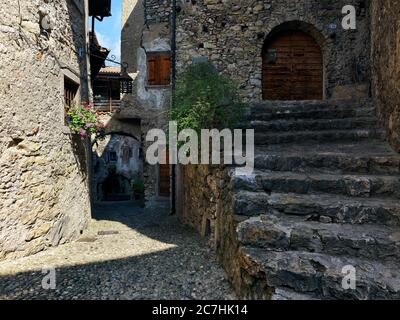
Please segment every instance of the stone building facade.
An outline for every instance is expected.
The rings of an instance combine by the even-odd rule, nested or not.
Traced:
[[[369,97],[370,81],[370,27],[369,2],[356,0],[348,2],[344,0],[330,3],[313,0],[276,2],[268,1],[177,1],[176,14],[176,34],[172,30],[174,25],[172,2],[167,0],[157,1],[151,0],[131,1],[125,0],[123,4],[122,31],[122,61],[127,62],[130,75],[134,78],[134,93],[122,96],[121,112],[113,115],[113,121],[133,119],[139,119],[143,152],[148,148],[144,140],[149,129],[166,127],[171,90],[169,85],[151,85],[148,78],[149,72],[149,56],[159,53],[167,53],[172,57],[172,41],[176,40],[176,68],[178,74],[189,64],[198,59],[208,58],[223,73],[230,75],[239,85],[241,95],[248,101],[262,101],[262,71],[263,67],[262,54],[265,44],[270,36],[289,30],[300,30],[314,38],[322,53],[323,58],[321,88],[323,85],[323,99],[339,99],[353,97],[365,98]],[[143,176],[146,186],[146,199],[150,203],[159,196],[160,168],[143,164]],[[342,8],[350,3],[357,8],[357,30],[343,30],[341,25],[343,17]]]
[[[150,83],[148,78],[150,56],[156,57],[160,54],[166,57],[168,73],[170,72],[171,34],[170,16],[171,8],[171,1],[139,0],[124,0],[122,11],[122,38],[121,57],[122,61],[128,63],[128,72],[134,80],[133,93],[124,95],[121,99],[121,111],[113,116],[113,123],[132,121],[131,128],[136,127],[142,134],[138,137],[141,142],[143,155],[145,155],[149,143],[145,143],[145,138],[149,130],[156,128],[164,129],[167,123],[171,92],[171,82],[170,75],[166,74],[167,80],[158,84]],[[148,166],[142,157],[142,162],[146,202],[150,207],[157,199],[162,199],[160,189],[160,166]]]
[[[178,1],[177,10],[177,64],[178,72],[198,58],[204,57],[217,67],[219,71],[230,76],[238,83],[241,94],[247,102],[259,102],[263,100],[262,75],[263,64],[262,57],[263,48],[271,35],[292,30],[299,30],[312,36],[321,48],[323,59],[323,100],[344,100],[348,99],[367,100],[370,96],[371,74],[371,31],[371,10],[369,1],[320,1],[314,0],[292,1],[239,1],[205,0],[203,1]],[[179,185],[185,185],[186,194],[178,188],[178,203],[183,221],[193,226],[204,235],[209,233],[213,243],[217,229],[217,207],[229,206],[225,195],[224,202],[216,196],[222,192],[218,183],[229,183],[230,179],[224,169],[216,168],[212,170],[189,168],[180,168],[178,175]],[[347,5],[353,5],[356,9],[357,24],[355,30],[343,30],[342,25],[343,14],[341,9]],[[205,189],[210,191],[211,207],[201,202],[196,191],[190,191],[200,189],[205,192],[201,184],[206,185]],[[205,202],[208,197],[200,191]],[[214,201],[219,201],[220,205],[214,205]]]
[[[400,151],[400,86],[400,1],[396,0],[385,0],[383,1],[374,1],[371,3],[372,11],[372,63],[373,85],[373,92],[378,104],[378,110],[381,118],[385,125],[392,146],[398,151]]]
[[[223,73],[230,75],[239,84],[241,95],[248,101],[262,101],[262,54],[263,48],[270,35],[289,30],[300,30],[311,35],[320,47],[323,55],[323,99],[369,98],[370,94],[370,9],[370,2],[364,0],[325,2],[314,0],[276,2],[272,1],[235,1],[206,0],[202,1],[177,1],[176,14],[176,65],[178,73],[198,58],[207,58]],[[135,79],[134,94],[124,96],[120,113],[113,116],[113,120],[134,118],[139,120],[144,154],[146,150],[144,138],[149,129],[165,127],[170,99],[170,86],[152,86],[148,84],[148,56],[155,52],[170,52],[173,38],[172,1],[165,0],[131,1],[125,0],[123,4],[122,61],[129,62],[129,73]],[[146,199],[151,202],[159,193],[159,168],[144,164],[144,178],[146,186]],[[343,17],[342,8],[348,4],[356,6],[357,30],[344,30],[341,25]]]
[[[32,254],[51,246],[55,246],[76,239],[85,227],[90,217],[90,205],[87,172],[87,155],[85,142],[71,135],[65,124],[65,90],[72,90],[76,100],[87,99],[89,90],[88,57],[86,50],[88,39],[88,3],[83,0],[57,0],[53,1],[21,0],[12,2],[1,0],[0,5],[0,98],[2,111],[0,117],[0,259],[17,257]]]
[[[369,1],[360,0],[320,1],[316,0],[284,1],[249,0],[241,1],[206,0],[202,1],[178,1],[177,30],[177,60],[178,70],[191,63],[194,57],[205,56],[222,72],[231,76],[239,85],[243,96],[249,101],[260,101],[262,97],[262,50],[270,35],[289,30],[299,30],[311,35],[322,49],[323,59],[323,74],[324,98],[341,98],[356,94],[363,88],[364,95],[368,93],[370,74],[370,24]],[[343,30],[342,25],[342,8],[347,5],[354,5],[357,11],[357,30]]]

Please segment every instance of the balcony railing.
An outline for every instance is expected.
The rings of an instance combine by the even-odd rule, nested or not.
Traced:
[[[120,111],[121,109],[121,100],[118,99],[114,99],[106,97],[95,97],[94,100],[95,109],[101,112],[113,112]]]

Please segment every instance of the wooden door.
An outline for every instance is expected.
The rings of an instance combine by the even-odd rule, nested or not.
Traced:
[[[262,55],[263,63],[262,78],[263,76],[263,100],[316,100],[323,99],[323,60],[321,48],[311,36],[301,31],[286,31],[277,35],[265,44]]]
[[[170,195],[170,175],[171,177],[170,169],[170,165],[168,164],[160,164],[159,169],[159,194],[160,196],[169,197]],[[170,153],[166,152],[166,156],[167,162],[169,159],[169,154]]]

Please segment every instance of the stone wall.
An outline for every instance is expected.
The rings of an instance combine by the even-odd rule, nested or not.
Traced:
[[[398,151],[400,151],[400,0],[382,0],[371,2],[372,12],[372,54],[373,92],[376,99],[379,114],[386,127],[391,144]]]
[[[322,48],[324,56],[325,97],[329,99],[332,95],[339,97],[343,87],[352,86],[356,88],[355,84],[369,83],[370,74],[369,47],[369,1],[357,0],[324,1],[316,0],[303,0],[299,1],[287,0],[278,1],[262,0],[202,0],[198,1],[178,1],[177,34],[177,65],[179,70],[192,61],[193,57],[205,56],[223,72],[232,76],[239,83],[243,96],[248,100],[256,101],[261,99],[261,76],[262,64],[261,53],[264,41],[271,31],[287,22],[300,21],[296,28],[301,29],[311,34],[315,38]],[[341,23],[343,16],[342,11],[343,5],[356,5],[357,11],[357,30],[343,30]],[[336,24],[336,29],[332,29],[332,24]]]
[[[88,90],[87,58],[85,52],[87,37],[87,2],[79,0],[58,0],[50,1],[28,0],[9,1],[0,0],[0,99],[1,103],[0,128],[0,259],[17,257],[32,254],[51,246],[55,246],[75,239],[85,227],[90,217],[90,205],[87,178],[87,162],[85,142],[70,135],[64,123],[64,73],[80,83],[80,95],[87,98]],[[41,28],[40,19],[46,15],[50,17],[53,27],[48,34]]]
[[[153,23],[169,23],[170,21],[171,14],[172,10],[172,1],[170,0],[145,0],[145,13],[146,23],[150,24]]]
[[[229,277],[230,281],[238,295],[241,297],[251,297],[256,289],[253,285],[253,277],[248,276],[242,265],[245,259],[240,252],[237,238],[236,229],[242,218],[233,214],[232,183],[232,170],[223,166],[192,165],[178,167],[177,213],[181,222],[197,230],[203,237],[207,239],[210,247],[214,249]],[[259,292],[264,292],[264,288],[260,288]]]
[[[155,128],[164,129],[166,125],[168,117],[168,111],[170,104],[171,86],[156,86],[152,87],[147,85],[147,52],[167,51],[171,51],[171,30],[169,21],[171,6],[170,0],[163,1],[147,0],[124,0],[122,14],[122,60],[129,64],[128,72],[134,79],[134,85],[133,94],[127,94],[122,97],[122,101],[121,112],[114,118],[119,119],[139,119],[142,136],[142,146],[144,155],[150,143],[144,142],[148,131]],[[149,207],[157,200],[159,195],[158,180],[158,167],[148,165],[144,163],[143,173],[145,185],[146,201]]]

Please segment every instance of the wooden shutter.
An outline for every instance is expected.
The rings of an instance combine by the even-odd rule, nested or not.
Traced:
[[[171,64],[170,55],[168,54],[162,54],[164,55],[160,55],[160,84],[163,85],[168,85],[170,84],[171,68]]]
[[[157,75],[156,77],[157,71],[157,57],[154,55],[152,55],[148,57],[148,84],[151,85],[157,85]]]
[[[170,53],[149,53],[147,61],[148,61],[148,85],[170,85],[171,69],[171,62]]]

